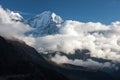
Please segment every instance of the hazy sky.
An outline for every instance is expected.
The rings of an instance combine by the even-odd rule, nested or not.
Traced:
[[[50,11],[54,12],[59,15],[64,19],[66,20],[67,19],[78,20],[84,22],[101,22],[105,24],[108,24],[114,21],[120,21],[120,0],[0,0],[0,6],[1,4],[3,8],[7,8],[11,10],[20,12],[25,18],[27,18],[35,15],[40,13],[44,11]]]

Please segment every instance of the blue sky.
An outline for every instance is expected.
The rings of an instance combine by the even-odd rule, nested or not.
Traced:
[[[106,24],[110,24],[112,22],[116,21],[120,21],[120,0],[0,0],[0,6],[1,4],[3,8],[7,8],[14,11],[18,11],[22,13],[25,18],[31,17],[44,11],[50,11],[54,12],[62,17],[64,20],[69,19],[76,20],[84,22],[100,22]]]

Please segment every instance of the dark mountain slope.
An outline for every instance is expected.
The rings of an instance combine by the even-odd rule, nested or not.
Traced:
[[[25,43],[21,42],[21,43],[17,41],[7,40],[3,39],[5,38],[0,37],[0,80],[66,80],[68,79],[61,74],[57,72],[56,71],[49,68],[49,64],[37,53],[34,49],[26,45]],[[39,65],[38,63],[39,60]],[[44,67],[47,66],[48,66],[48,67]],[[48,65],[45,65],[46,64]]]
[[[81,67],[81,69],[76,68],[76,66],[72,66],[72,68],[70,65],[66,66],[58,65],[55,64],[50,61],[46,61],[35,49],[27,45],[24,42],[20,41],[22,42],[16,40],[16,41],[11,40],[7,40],[1,37],[0,38],[0,80],[68,80],[69,77],[69,80],[117,80],[110,75],[106,73],[101,71],[97,71],[91,70]]]

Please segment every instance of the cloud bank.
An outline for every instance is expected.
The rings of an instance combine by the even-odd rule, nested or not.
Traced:
[[[120,23],[119,21],[115,22],[113,22],[109,25],[107,25],[97,22],[99,23],[90,22],[86,23],[77,21],[67,20],[62,23],[59,29],[59,33],[58,34],[50,35],[39,37],[33,37],[32,35],[28,36],[27,37],[24,33],[27,31],[33,29],[28,25],[18,21],[13,21],[13,19],[16,20],[18,20],[22,18],[22,17],[19,13],[15,13],[9,10],[4,10],[1,6],[0,8],[0,35],[11,39],[13,37],[24,41],[29,45],[35,48],[38,52],[42,52],[57,51],[63,52],[69,55],[70,54],[74,54],[75,50],[78,49],[83,50],[81,49],[86,49],[90,51],[89,54],[93,57],[106,59],[120,62]],[[96,62],[90,59],[87,59],[87,61],[79,60],[77,59],[73,61],[67,58],[67,56],[63,56],[57,55],[56,56],[51,58],[51,60],[56,62],[59,63],[68,63],[76,65],[85,66],[92,66],[93,65],[103,67],[108,67],[112,65],[111,63],[102,63]],[[92,65],[91,64],[92,62]]]
[[[49,50],[65,52],[67,54],[74,54],[74,51],[77,49],[81,49],[79,50],[86,49],[90,51],[90,53],[89,54],[94,57],[102,58],[106,59],[115,60],[119,61],[120,59],[120,26],[120,22],[114,22],[109,25],[105,25],[100,23],[94,23],[92,22],[84,23],[76,21],[71,21],[65,21],[63,25],[61,27],[59,31],[60,31],[60,33],[55,35],[50,35],[42,37],[40,37],[36,38],[36,41],[34,45],[33,46],[39,51],[43,50],[45,51],[49,51]],[[37,44],[38,43],[40,44]]]

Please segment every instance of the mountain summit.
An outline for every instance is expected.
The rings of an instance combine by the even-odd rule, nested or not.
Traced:
[[[63,22],[62,18],[54,13],[53,11],[53,13],[50,11],[44,11],[44,12],[38,15],[37,15],[34,17],[28,20],[27,19],[27,23],[31,26],[35,28],[38,28],[42,26],[47,26],[51,23],[54,23],[59,24]]]
[[[54,34],[58,33],[58,30],[60,26],[63,21],[61,17],[57,15],[53,12],[49,11],[46,11],[42,13],[38,15],[37,15],[34,17],[27,20],[26,23],[28,24],[33,28],[35,29],[31,31],[29,31],[25,34],[30,35],[31,34],[36,37],[38,36],[47,35]]]

